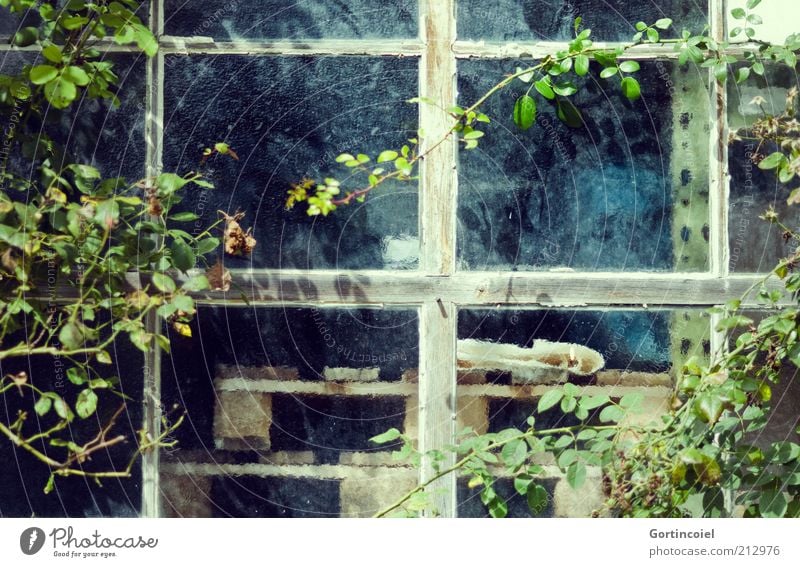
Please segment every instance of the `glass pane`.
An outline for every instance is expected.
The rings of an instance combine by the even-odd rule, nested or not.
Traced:
[[[221,57],[168,57],[166,63],[166,125],[164,162],[167,170],[188,171],[197,169],[203,148],[224,138],[239,155],[239,162],[220,155],[208,161],[207,172],[217,187],[213,190],[194,190],[182,206],[202,217],[197,226],[213,224],[220,210],[233,214],[237,209],[247,212],[242,226],[252,226],[258,243],[251,258],[228,263],[231,267],[244,266],[279,268],[415,268],[418,260],[418,206],[416,185],[406,184],[381,189],[364,203],[342,208],[328,217],[310,217],[299,207],[287,212],[284,205],[291,184],[332,173],[344,180],[348,170],[334,162],[341,152],[362,151],[373,154],[390,147],[398,147],[417,130],[417,108],[403,101],[416,95],[418,76],[415,58],[289,57]]]
[[[469,426],[479,433],[498,432],[508,428],[527,429],[526,419],[533,414],[539,397],[550,385],[567,381],[582,387],[587,395],[607,394],[615,398],[635,390],[644,395],[643,412],[632,417],[645,423],[657,418],[668,409],[675,372],[689,356],[706,357],[709,352],[709,320],[702,311],[628,310],[461,310],[458,321],[459,353],[457,431]],[[564,517],[588,516],[601,507],[605,499],[601,489],[599,472],[589,467],[587,484],[578,491],[571,489],[546,454],[537,463],[546,467],[541,483],[549,495],[547,506],[539,515]],[[458,514],[463,517],[487,516],[487,511],[480,501],[479,490],[469,490],[464,479],[459,479]],[[501,476],[493,488],[508,501],[510,517],[526,517],[531,515],[526,499],[516,494],[510,479]],[[557,407],[536,416],[538,430],[578,425],[574,415],[565,415]],[[564,366],[565,356],[578,361],[579,365]]]
[[[49,494],[43,494],[50,470],[47,466],[24,450],[13,445],[3,435],[0,445],[0,517],[137,517],[141,508],[141,460],[134,466],[131,478],[106,478],[100,487],[92,479],[77,477],[56,477],[54,490]],[[119,390],[130,397],[110,434],[126,436],[127,442],[93,454],[83,468],[88,471],[124,470],[129,461],[142,424],[143,354],[128,344],[119,342],[111,352],[113,365],[98,366],[96,370],[106,378],[119,376]],[[29,379],[44,391],[52,391],[65,396],[72,403],[78,390],[66,381],[68,361],[49,357],[33,357],[29,359],[7,359],[3,363],[1,372],[15,374],[22,370],[28,373]],[[120,398],[97,389],[99,397],[97,414],[85,419],[76,419],[71,425],[70,433],[61,437],[82,445],[91,440],[121,406]],[[12,390],[3,395],[0,410],[0,420],[6,424],[15,422],[18,409],[34,416],[30,395],[22,398]],[[27,420],[24,432],[26,437],[48,430],[56,423],[53,412],[46,417]],[[53,458],[62,458],[62,453],[41,443],[37,448],[46,452]]]
[[[539,97],[537,123],[527,132],[519,132],[512,120],[514,100],[528,89],[521,81],[491,98],[483,109],[494,121],[485,128],[487,135],[477,150],[460,152],[458,250],[460,268],[473,270],[570,268],[588,271],[702,271],[707,269],[708,245],[708,105],[705,70],[683,69],[669,62],[642,62],[638,78],[642,85],[642,98],[631,104],[620,92],[618,80],[589,79],[571,99],[583,114],[584,127],[570,128],[557,119],[554,105]],[[465,106],[476,100],[509,71],[530,61],[464,61],[459,68],[460,102]]]
[[[178,450],[161,460],[165,511],[172,516],[370,516],[415,486],[416,470],[393,461],[389,451],[399,448],[375,445],[368,439],[394,427],[415,437],[417,408],[418,326],[416,311],[402,310],[239,308],[200,308],[191,340],[173,333],[172,357],[164,360],[162,385],[165,407],[176,406],[187,412],[187,424],[177,432]]]
[[[734,139],[729,147],[730,195],[729,227],[730,269],[736,272],[770,272],[779,259],[789,254],[793,248],[791,242],[783,241],[781,228],[757,218],[772,206],[777,212],[782,223],[794,227],[800,218],[796,206],[787,206],[787,198],[794,184],[785,185],[779,182],[774,170],[764,171],[756,166],[760,160],[778,149],[771,143],[760,144],[757,140],[748,139],[757,120],[763,116],[757,97],[763,99],[763,111],[770,115],[780,115],[785,110],[788,90],[800,86],[796,72],[784,65],[768,67],[764,78],[753,74],[745,83],[737,84],[732,80],[728,81],[728,93],[729,97],[728,118],[731,132],[739,134],[740,139]]]
[[[107,54],[102,58],[114,63],[113,70],[119,78],[117,93],[121,105],[115,108],[109,101],[83,97],[64,112],[50,108],[47,112],[47,121],[42,131],[68,151],[68,163],[85,163],[98,167],[105,178],[124,177],[134,183],[145,176],[145,154],[144,131],[146,88],[146,56],[130,56]],[[0,54],[0,74],[18,74],[24,65],[42,64],[32,53],[6,53]],[[25,177],[30,177],[31,166],[29,161],[23,159],[15,152],[11,156],[9,169]]]
[[[194,2],[183,0],[166,0],[165,8],[166,32],[171,35],[212,37],[217,40],[229,41],[261,39],[353,39],[413,37],[417,35],[417,0],[395,0],[391,1],[353,0],[346,3],[323,0],[271,0],[232,2],[217,0]]]
[[[707,2],[703,0],[646,0],[638,2],[627,0],[491,0],[458,0],[458,25],[460,40],[521,41],[534,40],[557,41],[571,40],[574,36],[573,25],[578,16],[582,17],[583,27],[592,29],[594,38],[599,41],[630,41],[636,30],[635,23],[642,20],[651,25],[658,19],[668,17],[674,19],[673,29],[663,35],[667,37],[676,37],[675,30],[688,29],[699,33],[707,22]]]

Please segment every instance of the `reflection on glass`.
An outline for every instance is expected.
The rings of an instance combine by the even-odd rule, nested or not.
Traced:
[[[732,79],[728,81],[728,119],[731,132],[738,133],[740,139],[734,139],[729,147],[730,195],[729,227],[730,269],[735,272],[770,272],[779,259],[786,256],[792,248],[791,243],[784,242],[780,228],[757,218],[771,207],[777,212],[781,221],[791,226],[798,221],[797,207],[788,206],[786,201],[790,191],[794,186],[780,183],[774,170],[764,171],[758,168],[758,161],[778,149],[771,143],[762,144],[752,138],[752,129],[756,122],[766,114],[779,115],[785,111],[788,91],[800,85],[795,71],[783,65],[768,66],[764,78],[754,74],[745,82],[739,85]]]
[[[494,0],[491,10],[487,10],[485,0],[458,0],[458,26],[460,39],[500,41],[528,41],[532,40],[567,41],[574,37],[574,22],[577,17],[582,17],[582,27],[592,29],[594,38],[601,41],[629,41],[636,31],[635,24],[641,20],[651,25],[659,19],[668,17],[674,20],[673,29],[662,34],[666,37],[676,37],[676,31],[688,29],[699,33],[707,22],[707,2],[703,0],[647,0],[636,2],[628,0]]]
[[[285,211],[286,191],[305,177],[318,179],[333,173],[346,185],[351,171],[334,162],[339,153],[363,151],[375,157],[383,149],[399,146],[417,130],[417,108],[404,101],[417,94],[417,60],[397,58],[307,57],[201,57],[167,57],[166,66],[165,167],[175,170],[191,170],[198,167],[203,148],[223,138],[238,153],[239,162],[220,155],[209,160],[205,168],[216,188],[193,191],[181,206],[201,216],[198,226],[207,225],[218,219],[218,209],[233,214],[237,209],[247,213],[241,224],[252,227],[258,243],[252,257],[230,267],[363,269],[370,268],[415,268],[418,261],[418,205],[416,184],[407,183],[383,187],[363,203],[345,207],[327,217],[309,217],[300,207]],[[360,178],[350,184],[367,182]]]
[[[643,412],[629,418],[646,423],[658,418],[667,410],[676,370],[691,356],[706,357],[709,351],[709,320],[701,311],[621,310],[598,311],[561,309],[523,310],[463,310],[459,313],[458,334],[460,341],[481,341],[492,364],[482,368],[465,368],[461,361],[458,374],[457,431],[468,427],[480,434],[513,428],[527,430],[527,420],[534,412],[540,395],[551,387],[568,381],[581,387],[586,395],[605,394],[615,398],[634,391],[644,394]],[[602,507],[604,499],[598,470],[590,470],[586,487],[578,491],[572,490],[548,456],[542,454],[535,463],[544,466],[542,485],[548,493],[547,507],[538,515],[563,517],[588,516]],[[511,481],[501,474],[493,488],[508,501],[509,517],[531,516],[526,500],[514,491]],[[458,516],[486,516],[487,512],[479,498],[480,490],[469,490],[464,479],[459,479]],[[536,426],[539,430],[577,425],[577,419],[555,407],[537,416]],[[601,369],[587,376],[582,372],[580,361],[591,351],[602,357]],[[572,354],[578,364],[564,365],[554,354],[563,352]],[[515,357],[516,348],[526,349],[529,354]],[[536,358],[545,346],[550,354]]]
[[[191,2],[184,0],[167,0],[165,6],[166,32],[171,35],[212,37],[216,40],[229,41],[267,39],[341,39],[408,38],[417,36],[417,0],[351,0],[347,3],[322,0],[300,0],[289,2],[285,0],[262,0],[254,2],[248,0]]]
[[[175,336],[172,355],[163,364],[163,397],[166,407],[177,405],[186,410],[188,426],[178,431],[179,450],[161,460],[165,511],[172,516],[370,516],[414,486],[417,471],[392,459],[391,453],[399,444],[377,445],[368,440],[394,427],[415,438],[417,425],[417,319],[415,311],[215,308],[201,308],[193,327],[193,339]]]
[[[557,119],[555,106],[539,96],[537,123],[527,132],[518,132],[511,119],[515,99],[529,88],[519,81],[490,99],[484,110],[494,122],[486,126],[486,136],[479,149],[460,152],[458,227],[458,252],[460,268],[473,270],[569,268],[592,271],[702,271],[707,269],[708,243],[708,218],[707,99],[704,70],[681,69],[669,62],[642,62],[638,76],[644,96],[632,104],[621,95],[618,82],[591,77],[570,100],[582,111],[585,126],[571,129]],[[460,100],[464,106],[476,100],[508,71],[531,62],[515,61],[464,61],[459,68]]]

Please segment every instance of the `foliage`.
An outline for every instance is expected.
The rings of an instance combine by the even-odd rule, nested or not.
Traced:
[[[572,383],[550,390],[540,398],[526,430],[512,429],[482,435],[469,428],[459,433],[456,445],[443,452],[417,453],[413,440],[395,429],[372,439],[377,443],[402,443],[394,457],[432,468],[431,477],[377,515],[414,515],[431,507],[431,491],[436,480],[453,473],[468,479],[468,487],[480,490],[481,500],[493,517],[505,517],[508,512],[507,502],[493,488],[497,478],[510,478],[517,493],[526,497],[531,513],[540,514],[548,500],[541,463],[552,459],[573,489],[581,488],[590,469],[600,471],[606,502],[596,513],[640,517],[726,516],[737,506],[745,516],[800,517],[800,445],[789,441],[757,443],[770,415],[773,385],[780,381],[780,370],[787,365],[800,366],[800,345],[797,298],[800,291],[800,247],[777,265],[772,274],[751,288],[743,297],[711,311],[718,319],[717,330],[731,347],[714,355],[709,363],[692,358],[679,370],[670,411],[657,422],[641,426],[634,415],[641,396],[586,396]],[[674,44],[680,64],[692,63],[710,69],[719,82],[727,80],[728,66],[738,60],[724,53],[729,44],[712,39],[707,29],[696,35],[684,31],[677,40],[661,40],[660,31],[671,27],[667,18],[650,25],[639,21],[632,43],[613,50],[595,48],[579,17],[575,24],[575,38],[566,50],[506,77],[468,108],[447,108],[455,123],[446,136],[430,145],[432,149],[455,135],[466,150],[476,147],[484,134],[478,127],[491,119],[480,112],[481,104],[516,80],[529,85],[527,92],[516,100],[513,110],[514,123],[523,131],[535,125],[537,105],[546,102],[557,105],[559,118],[570,126],[582,127],[580,111],[568,102],[595,61],[601,67],[599,78],[618,81],[623,94],[633,101],[641,95],[639,82],[633,76],[640,66],[624,54],[642,42]],[[394,163],[395,171],[370,170],[368,155],[340,155],[343,165],[369,175],[369,185],[338,198],[342,184],[328,177],[323,184],[305,180],[300,194],[294,186],[288,205],[308,201],[308,215],[325,214],[361,198],[390,178],[414,180],[413,168],[431,149],[417,151],[417,141],[403,154],[387,150],[378,159]],[[790,90],[785,111],[777,116],[767,115],[760,100],[763,116],[747,131],[736,133],[731,139],[751,138],[778,149],[758,162],[761,169],[775,170],[780,181],[790,183],[800,172],[800,132],[796,118],[797,90]],[[730,31],[732,38],[742,33],[750,39],[735,77],[740,82],[765,73],[765,61],[796,66],[800,35],[792,34],[782,46],[754,40],[761,17],[751,12],[761,0],[749,0],[746,9],[735,9],[731,15],[743,25]],[[540,414],[556,408],[578,425],[538,430],[536,426]],[[800,234],[782,224],[772,210],[763,216],[782,230],[786,241],[800,242]],[[757,323],[740,311],[744,303],[767,309],[771,314]],[[800,200],[797,188],[787,198],[790,205]],[[326,206],[313,206],[319,198]]]
[[[140,431],[129,465],[121,470],[94,470],[88,463],[93,453],[127,441],[111,432],[124,405],[83,442],[75,439],[74,421],[109,414],[100,407],[124,396],[117,388],[118,378],[109,375],[113,348],[123,337],[146,354],[156,345],[169,352],[169,339],[146,322],[156,316],[167,320],[180,335],[190,334],[188,323],[196,309],[190,294],[210,288],[206,275],[192,273],[177,281],[176,274],[186,273],[219,248],[220,239],[211,235],[213,226],[195,235],[176,227],[199,218],[193,213],[172,211],[191,187],[213,187],[199,172],[181,176],[170,172],[128,183],[124,178],[104,178],[99,168],[77,161],[57,141],[60,135],[53,119],[80,99],[104,99],[118,105],[118,79],[112,62],[103,58],[96,43],[109,37],[117,44],[136,44],[146,55],[154,55],[158,42],[133,12],[139,5],[136,1],[102,2],[68,1],[60,8],[30,0],[0,0],[13,13],[37,10],[40,25],[21,29],[12,43],[33,51],[44,64],[26,65],[15,75],[0,75],[0,115],[9,119],[0,171],[0,358],[6,373],[0,380],[0,395],[20,394],[29,409],[20,409],[13,423],[0,423],[0,433],[47,465],[52,472],[46,491],[52,490],[56,476],[77,475],[96,479],[129,476],[138,455],[154,447],[170,445],[169,436],[184,418],[163,422],[161,431]],[[48,377],[27,375],[28,357],[49,357],[65,366],[69,387],[57,389]],[[235,157],[235,151],[219,142],[211,152]]]

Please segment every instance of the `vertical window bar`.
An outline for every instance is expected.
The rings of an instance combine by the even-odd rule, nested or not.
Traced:
[[[146,148],[146,178],[151,179],[160,174],[162,163],[163,121],[163,91],[164,57],[160,50],[158,54],[147,61],[146,84],[147,89],[146,102],[145,134]],[[160,433],[161,419],[161,350],[156,341],[145,355],[143,405],[143,427],[153,438]],[[159,453],[157,448],[144,453],[141,460],[142,474],[142,517],[160,517]],[[162,0],[150,0],[150,13],[149,28],[158,38],[163,27],[163,7]],[[152,312],[145,321],[147,332],[152,333],[160,332],[161,319]]]
[[[419,450],[424,453],[433,449],[442,450],[454,441],[456,365],[456,322],[457,310],[455,304],[436,299],[424,302],[420,312],[420,365]],[[455,40],[455,0],[420,0],[420,33],[425,46],[420,64],[420,95],[436,101],[437,105],[420,103],[420,126],[424,132],[422,151],[434,145],[448,133],[451,126],[451,118],[438,104],[446,107],[455,102],[456,59],[452,47]],[[420,204],[421,263],[423,272],[431,277],[448,277],[455,271],[456,184],[456,142],[449,141],[436,147],[421,165]],[[433,497],[428,513],[446,517],[455,517],[456,487],[454,475],[448,475],[434,483],[428,491]],[[431,462],[425,458],[421,471],[421,482],[427,481],[437,475]],[[454,463],[453,454],[446,452],[447,460],[439,464],[442,470]]]

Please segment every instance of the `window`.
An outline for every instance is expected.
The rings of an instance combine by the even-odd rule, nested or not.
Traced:
[[[413,135],[419,125],[432,140],[447,132],[450,119],[435,107],[404,102],[418,95],[451,104],[472,101],[522,60],[540,59],[564,47],[579,14],[601,42],[621,42],[634,33],[634,17],[673,17],[677,29],[710,25],[714,36],[724,35],[723,0],[574,1],[496,0],[488,11],[484,0],[321,1],[280,2],[152,0],[149,21],[162,46],[156,58],[131,60],[126,74],[144,91],[114,112],[96,109],[110,142],[86,150],[99,161],[148,172],[191,170],[205,144],[224,137],[241,159],[210,163],[215,190],[198,190],[182,205],[201,216],[197,230],[215,220],[218,211],[244,211],[258,241],[254,256],[231,264],[234,286],[203,296],[191,339],[175,336],[172,356],[154,352],[144,361],[142,420],[152,430],[174,405],[189,412],[175,451],[146,455],[141,464],[141,493],[125,511],[150,516],[348,516],[373,514],[415,484],[417,473],[367,441],[392,426],[414,435],[421,451],[447,447],[464,424],[488,431],[519,424],[548,386],[519,383],[513,375],[457,370],[457,342],[474,337],[526,346],[538,339],[584,344],[604,353],[606,368],[580,385],[618,395],[634,388],[644,393],[653,415],[666,406],[675,367],[690,354],[707,354],[723,346],[704,310],[746,290],[780,251],[780,238],[742,225],[766,204],[746,191],[772,181],[747,165],[747,148],[728,144],[728,131],[748,119],[745,103],[756,93],[717,83],[705,68],[679,66],[672,50],[638,45],[624,56],[641,62],[642,100],[629,104],[613,86],[591,80],[577,100],[587,126],[572,130],[543,108],[534,130],[517,134],[510,119],[514,96],[500,95],[485,108],[493,120],[485,143],[473,153],[445,144],[424,162],[419,183],[388,188],[324,220],[282,210],[288,183],[332,169],[339,152],[383,149]],[[460,479],[444,478],[437,487],[436,513],[445,516],[483,516],[484,508]],[[549,515],[588,515],[597,491],[575,496],[554,474]],[[763,89],[786,88],[798,78],[775,72]],[[113,45],[108,50],[123,63],[134,57]],[[528,515],[526,506],[511,504],[511,515]],[[423,463],[422,478],[432,476],[431,463]],[[119,514],[106,506],[96,513]]]

